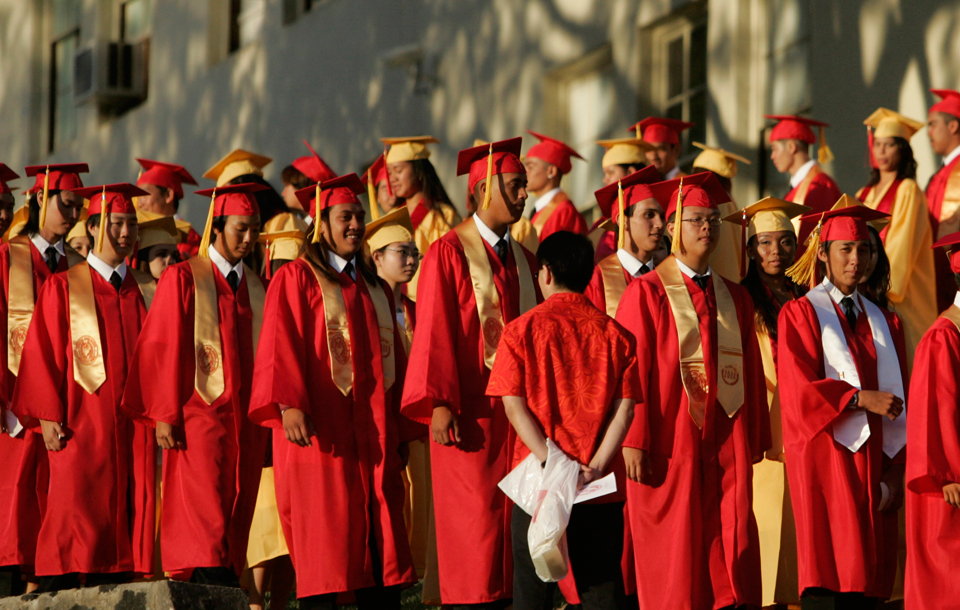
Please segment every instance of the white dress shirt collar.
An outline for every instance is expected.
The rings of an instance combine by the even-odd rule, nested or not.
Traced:
[[[484,223],[478,214],[473,214],[472,218],[473,218],[481,236],[493,249],[496,245],[502,238],[509,245],[510,241],[510,230],[506,231],[503,237],[500,237]]]
[[[236,265],[232,265],[218,250],[215,245],[211,245],[208,250],[209,258],[214,265],[226,279],[231,271],[237,272],[238,282],[243,279],[243,261],[238,261]]]
[[[955,297],[954,304],[955,306],[960,307],[960,292],[959,290]]]
[[[680,167],[676,166],[667,172],[664,176],[665,180],[671,180],[677,177],[680,172]]]
[[[953,162],[960,154],[960,146],[955,147],[950,153],[943,158],[943,166],[946,166]]]
[[[119,274],[121,280],[125,280],[127,273],[127,265],[125,261],[115,268],[112,267],[94,254],[93,249],[88,255],[86,260],[89,266],[100,275],[109,283],[114,272]]]
[[[558,186],[557,188],[552,189],[536,200],[534,206],[536,212],[539,212],[545,208],[561,190]]]
[[[681,272],[688,277],[692,279],[697,275],[708,276],[712,275],[712,269],[708,266],[707,270],[703,274],[699,274],[694,270],[685,264],[676,257],[676,261]]]
[[[624,249],[620,248],[617,252],[617,256],[623,268],[634,278],[640,277],[641,270],[645,267],[652,271],[654,266],[652,258],[647,264],[640,261],[635,257]]]
[[[65,256],[64,242],[66,241],[63,239],[58,240],[55,244],[52,244],[42,237],[39,232],[34,234],[30,237],[31,241],[41,254],[45,257],[47,249],[52,246],[56,249],[58,256],[58,262],[60,257]]]
[[[348,261],[331,250],[328,253],[328,262],[338,273],[342,273],[348,263],[354,260]],[[356,280],[356,274],[357,266],[355,261],[353,264],[353,268],[350,274],[352,279]]]
[[[796,173],[791,176],[790,181],[791,188],[796,188],[807,176],[812,169],[816,165],[816,161],[811,159],[799,168]]]
[[[853,299],[854,307],[855,311],[859,314],[862,310],[858,290],[855,289],[852,294],[848,295],[843,294],[842,291],[830,282],[830,280],[825,278],[823,283],[829,295],[834,302],[839,306],[842,299],[848,296]]]

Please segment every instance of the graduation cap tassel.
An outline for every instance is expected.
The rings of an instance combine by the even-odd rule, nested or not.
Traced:
[[[388,146],[385,144],[383,153],[384,169],[387,176],[386,178],[387,192],[390,197],[393,197],[393,193],[389,178],[389,173],[387,170],[387,160]]]
[[[198,252],[198,255],[202,257],[209,258],[209,249],[211,241],[212,226],[215,209],[215,200],[216,194],[214,189],[211,198],[208,214],[204,230]]]
[[[742,215],[741,238],[741,247],[740,251],[741,257],[740,273],[741,279],[745,277],[747,273],[748,258],[747,255],[747,237],[746,239],[748,221],[747,212],[745,208]]]
[[[491,188],[492,190],[493,164],[493,144],[490,143],[487,162],[487,172],[485,182],[485,192],[481,208],[483,210],[488,209],[492,198]]]
[[[39,222],[39,226],[42,230],[45,224],[49,186],[49,180],[50,170],[48,165],[45,172],[40,212]]]
[[[825,139],[825,133],[824,126],[819,126],[819,140],[818,161],[820,165],[825,165],[833,161],[835,158]]]
[[[680,253],[685,254],[685,250],[682,243],[682,224],[682,188],[683,178],[681,177],[678,189],[678,196],[674,224],[674,232],[671,249],[671,254],[675,254],[679,251]]]
[[[811,289],[815,287],[815,268],[817,260],[817,256],[820,246],[820,236],[823,220],[822,215],[820,220],[814,229],[809,238],[806,249],[802,256],[790,267],[786,271],[786,275],[797,284],[802,286],[808,285]]]
[[[872,168],[878,168],[877,162],[873,152],[874,136],[874,132],[872,128],[868,126],[867,131],[868,147],[870,166]]]
[[[321,182],[318,182],[315,187],[315,201],[313,230],[313,234],[311,239],[311,243],[319,243],[320,239],[320,217],[321,193],[322,191]]]
[[[105,184],[101,194],[101,207],[100,220],[98,229],[97,246],[97,252],[102,252],[103,248],[103,244],[105,237],[105,232],[109,208],[106,196]]]
[[[371,215],[371,219],[374,221],[378,220],[380,216],[376,194],[376,188],[374,184],[372,172],[372,166],[367,169],[367,185],[368,197]]]
[[[618,205],[619,209],[618,228],[618,251],[624,247],[625,234],[624,236],[625,220],[625,211],[624,192],[622,186],[622,181],[618,181]]]

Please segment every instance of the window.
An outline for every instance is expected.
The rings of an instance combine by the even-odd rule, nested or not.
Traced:
[[[50,67],[49,71],[50,85],[48,116],[49,120],[47,150],[52,153],[59,144],[75,139],[77,132],[76,110],[74,102],[74,79],[73,68],[74,56],[79,47],[81,7],[80,0],[52,0],[50,8]]]
[[[148,0],[127,0],[120,3],[120,26],[119,30],[121,42],[130,43],[141,41],[149,35],[150,27],[151,8]]]
[[[692,13],[688,11],[655,28],[652,33],[652,62],[651,66],[654,94],[652,101],[657,111],[664,117],[695,123],[693,127],[684,133],[681,139],[685,152],[690,152],[692,141],[704,142],[706,138],[707,104],[708,100],[707,71],[707,22],[702,11]]]

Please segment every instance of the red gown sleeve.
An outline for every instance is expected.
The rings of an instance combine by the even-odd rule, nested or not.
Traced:
[[[916,351],[910,387],[910,399],[907,405],[909,421],[908,429],[907,484],[909,489],[916,493],[941,496],[944,484],[960,482],[960,393],[956,373],[960,368],[960,334],[952,322],[940,318],[922,339]]]
[[[650,287],[652,282],[640,280],[631,283],[623,294],[615,320],[634,336],[636,342],[635,357],[635,365],[639,383],[639,392],[633,421],[622,446],[650,451],[651,446],[650,431],[651,419],[654,415],[653,411],[659,409],[657,402],[659,377],[658,361],[656,357],[657,349],[650,349],[657,344],[657,325],[654,315],[660,308]]]
[[[825,378],[819,323],[815,312],[807,299],[799,299],[787,303],[781,312],[778,323],[778,383],[780,387],[789,390],[781,392],[781,399],[784,428],[792,427],[803,440],[810,440],[828,428],[841,414],[857,389],[845,381]]]
[[[21,364],[14,393],[11,409],[25,427],[40,431],[39,419],[63,423],[67,407],[64,403],[67,374],[72,375],[72,365],[63,346],[70,346],[66,275],[55,275],[43,285],[39,293],[21,356]]]

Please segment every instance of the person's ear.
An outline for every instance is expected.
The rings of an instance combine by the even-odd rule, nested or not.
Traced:
[[[828,263],[828,253],[821,247],[822,248],[818,248],[817,255],[818,260],[824,263]]]
[[[167,188],[165,191],[165,195],[164,199],[166,204],[173,205],[175,200],[175,194],[173,189]]]

